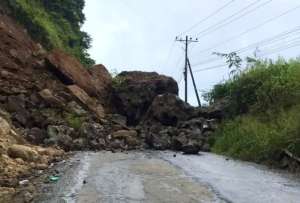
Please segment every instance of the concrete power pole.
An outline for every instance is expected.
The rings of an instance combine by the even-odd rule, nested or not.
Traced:
[[[179,42],[183,42],[185,45],[185,65],[184,72],[185,90],[185,101],[187,104],[188,100],[188,69],[190,70],[191,76],[193,80],[193,83],[194,87],[198,102],[199,106],[201,106],[200,100],[199,97],[196,86],[193,75],[189,60],[188,55],[188,50],[189,44],[194,42],[194,43],[198,42],[198,39],[194,40],[193,38],[186,36],[185,39],[180,38],[176,37],[176,41]]]

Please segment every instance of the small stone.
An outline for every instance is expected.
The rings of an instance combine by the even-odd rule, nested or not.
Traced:
[[[24,201],[27,203],[31,202],[33,200],[33,196],[30,192],[26,192],[24,195]]]

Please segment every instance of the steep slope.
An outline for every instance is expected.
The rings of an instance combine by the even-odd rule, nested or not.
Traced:
[[[47,50],[51,50],[55,48],[61,49],[79,59],[86,67],[90,67],[95,63],[88,54],[87,50],[90,46],[91,39],[87,33],[81,31],[81,26],[85,19],[83,12],[84,4],[84,0],[63,0],[65,1],[57,0],[13,0],[2,0],[0,4],[3,8],[1,11],[9,15],[26,28],[31,37],[44,46]]]

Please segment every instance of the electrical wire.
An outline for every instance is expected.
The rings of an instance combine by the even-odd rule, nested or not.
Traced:
[[[247,7],[236,13],[227,18],[224,19],[226,20],[221,21],[216,24],[211,26],[204,30],[198,33],[197,36],[199,38],[201,38],[224,27],[234,22],[239,20],[243,17],[256,11],[260,8],[261,8],[272,2],[274,0],[270,0],[261,4],[246,12],[239,15],[238,15],[241,12],[244,10],[246,11],[247,9],[252,7],[254,5],[260,1],[257,1],[247,6]],[[237,17],[234,16],[237,15],[239,16],[235,16]],[[231,19],[232,18],[234,19]],[[227,21],[229,22],[226,22]]]
[[[207,16],[196,23],[183,32],[177,35],[177,36],[181,36],[192,30],[198,26],[214,16],[222,11],[232,4],[235,0],[231,0],[231,1],[222,6]]]
[[[227,39],[222,42],[216,44],[197,53],[203,53],[213,49],[220,46],[228,43],[249,33],[273,21],[277,20],[277,19],[286,15],[300,8],[300,5],[297,6],[292,8],[284,12],[279,14],[279,15],[272,17],[261,23],[255,26],[250,28],[245,31],[238,34],[233,37]]]
[[[284,40],[290,37],[295,36],[300,36],[298,35],[293,35],[296,34],[300,34],[300,26],[298,26],[294,28],[281,33],[269,38],[262,40],[258,42],[253,43],[241,48],[234,51],[231,51],[231,53],[233,52],[241,54],[250,50],[253,48],[258,47],[265,46],[272,43],[277,42],[281,40]],[[221,58],[219,57],[211,57],[211,58],[199,62],[192,65],[195,66],[202,65],[210,63],[221,60]]]
[[[276,49],[271,50],[259,56],[261,57],[269,55],[283,51],[296,47],[300,46],[300,38],[298,42],[297,40],[295,44],[288,44],[284,46],[279,47]],[[194,71],[195,73],[209,70],[223,68],[228,66],[225,64],[218,64],[220,65],[211,66],[206,68],[198,69]]]

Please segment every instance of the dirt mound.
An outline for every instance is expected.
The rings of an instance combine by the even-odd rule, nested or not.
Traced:
[[[175,80],[169,77],[152,72],[144,72],[135,71],[131,72],[123,72],[118,75],[114,80],[113,87],[113,100],[112,98],[113,106],[116,108],[117,112],[127,117],[128,125],[137,125],[143,116],[147,111],[153,100],[156,96],[160,94],[169,93],[178,94],[178,86]]]
[[[46,169],[53,160],[57,160],[63,155],[63,151],[58,149],[50,148],[44,148],[28,144],[16,130],[7,120],[0,116],[0,195],[0,202],[10,202],[9,199],[13,196],[16,191],[15,188],[21,184],[20,181],[30,176],[33,170],[42,170]]]

